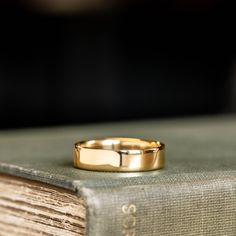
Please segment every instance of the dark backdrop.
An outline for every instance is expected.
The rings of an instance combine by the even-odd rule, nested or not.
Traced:
[[[1,10],[0,67],[0,103],[1,109],[0,128],[9,128],[48,125],[69,124],[75,123],[164,117],[222,113],[233,110],[231,105],[234,91],[231,87],[235,55],[235,44],[232,6],[227,5],[220,1],[202,1],[201,4],[185,5],[183,1],[155,2],[145,2],[121,8],[103,11],[90,11],[68,14],[42,13],[28,8],[18,3],[0,3]]]

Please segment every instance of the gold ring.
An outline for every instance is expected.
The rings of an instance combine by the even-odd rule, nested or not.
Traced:
[[[153,140],[147,140],[132,138],[108,138],[104,139],[91,140],[78,142],[75,145],[75,149],[74,166],[78,168],[89,170],[98,171],[115,171],[122,172],[141,171],[145,171],[163,168],[165,161],[165,145],[159,141]]]

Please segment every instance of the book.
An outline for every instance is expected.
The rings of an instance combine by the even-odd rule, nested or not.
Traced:
[[[0,133],[0,235],[75,235],[98,236],[136,236],[143,235],[147,236],[188,235],[224,235],[231,236],[236,235],[236,116],[217,116],[212,117],[166,120],[113,123],[65,127],[2,131]],[[166,144],[166,167],[160,170],[128,173],[100,172],[77,169],[73,167],[73,146],[76,141],[100,137],[111,137],[111,136],[144,138],[160,140]]]

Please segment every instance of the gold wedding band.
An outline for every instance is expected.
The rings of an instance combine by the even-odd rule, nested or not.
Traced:
[[[133,138],[108,138],[102,139],[77,142],[75,145],[75,149],[74,166],[81,169],[97,171],[117,171],[119,172],[144,171],[159,169],[164,167],[165,159],[165,145],[159,141],[153,140],[145,140]]]

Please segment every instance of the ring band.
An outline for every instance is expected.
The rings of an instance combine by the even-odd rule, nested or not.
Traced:
[[[78,142],[75,145],[75,149],[74,166],[81,169],[97,171],[116,171],[121,172],[144,171],[153,170],[163,168],[165,163],[165,145],[159,141],[153,140],[147,140],[132,138],[108,138],[104,139],[91,140]]]

